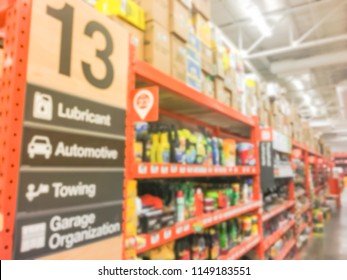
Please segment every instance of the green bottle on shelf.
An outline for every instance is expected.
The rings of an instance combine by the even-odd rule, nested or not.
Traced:
[[[226,254],[228,251],[228,241],[227,226],[226,222],[224,222],[219,225],[219,238],[220,248],[221,254]]]

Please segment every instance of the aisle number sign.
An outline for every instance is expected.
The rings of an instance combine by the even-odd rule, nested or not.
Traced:
[[[128,42],[129,34],[120,26],[81,1],[67,0],[32,0],[27,76],[27,84],[21,156],[21,162],[15,237],[14,258],[23,259],[39,258],[59,252],[60,259],[72,256],[84,256],[82,252],[92,252],[96,250],[92,247],[94,242],[112,238],[114,247],[110,247],[102,257],[107,258],[121,258],[122,242],[121,236],[124,169],[125,115],[128,80]],[[87,251],[75,252],[87,247]],[[70,255],[69,250],[76,250]]]

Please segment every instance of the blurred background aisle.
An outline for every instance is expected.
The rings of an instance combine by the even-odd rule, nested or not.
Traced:
[[[347,260],[347,218],[347,208],[343,206],[347,205],[347,192],[344,192],[341,198],[343,207],[338,211],[335,210],[332,215],[332,219],[328,221],[325,227],[325,231],[324,235],[320,236],[314,236],[308,244],[307,253],[301,257],[307,260]]]

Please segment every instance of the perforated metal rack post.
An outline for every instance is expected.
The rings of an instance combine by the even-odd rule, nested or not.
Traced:
[[[23,119],[25,92],[29,33],[31,14],[31,0],[22,0],[20,1],[9,1],[6,8],[4,48],[4,62],[3,75],[0,87],[0,211],[1,215],[0,248],[0,259],[12,259],[12,253],[16,203],[19,169]]]

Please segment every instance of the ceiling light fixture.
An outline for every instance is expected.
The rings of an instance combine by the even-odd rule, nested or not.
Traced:
[[[296,90],[300,91],[304,90],[304,85],[302,81],[298,79],[294,79],[291,81],[294,86],[296,89]]]
[[[239,4],[243,6],[245,14],[246,12],[250,19],[252,19],[253,23],[258,29],[264,37],[271,37],[272,35],[272,30],[266,21],[259,9],[254,2],[255,1],[249,0],[239,0]]]
[[[304,96],[303,94],[303,99],[305,104],[309,105],[311,101],[311,97],[309,95],[305,94]]]

